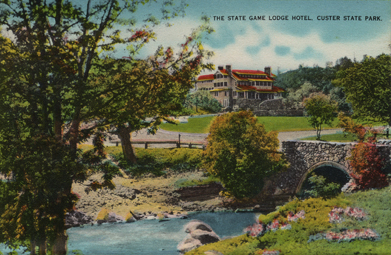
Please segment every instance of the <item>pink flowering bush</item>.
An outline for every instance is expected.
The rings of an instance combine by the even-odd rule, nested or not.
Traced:
[[[311,235],[308,241],[308,243],[319,240],[325,239],[329,241],[334,241],[341,242],[345,241],[348,242],[356,240],[368,240],[375,241],[380,239],[380,236],[374,230],[367,228],[369,229],[360,229],[346,230],[339,232],[332,232],[332,231],[325,233],[319,233],[315,235]]]
[[[329,222],[332,223],[336,224],[338,223],[342,223],[340,222],[344,221],[343,216],[342,218],[341,213],[335,212],[333,210],[329,213],[328,217],[329,215]]]
[[[326,233],[319,233],[315,235],[310,236],[308,242],[310,242],[318,240],[325,239],[329,241],[336,241],[340,242],[345,241],[349,242],[355,240],[370,240],[374,241],[380,239],[380,236],[373,230],[368,228],[366,229],[362,229],[344,230],[340,232],[335,232],[331,231]],[[363,209],[357,208],[348,207],[345,209],[338,207],[334,207],[329,214],[329,223],[340,223],[344,220],[343,215],[351,217],[357,220],[366,220],[367,216]]]
[[[325,236],[325,240],[326,239],[329,241],[336,241],[340,242],[343,241],[347,241],[349,242],[355,240],[370,240],[374,241],[379,239],[380,237],[374,230],[367,228],[369,229],[363,229],[345,230],[339,233],[329,231]]]
[[[362,220],[361,221],[366,219],[367,215],[362,209],[355,207],[356,208],[347,207],[344,212],[347,216],[353,217],[358,220]]]
[[[365,220],[367,216],[367,214],[363,211],[365,210],[356,207],[354,208],[348,207],[345,209],[338,207],[334,207],[329,214],[329,222],[332,223],[340,223],[344,220],[342,216],[344,215],[355,218],[357,220]]]
[[[253,237],[259,237],[270,231],[276,232],[278,229],[283,230],[290,230],[292,227],[289,223],[285,222],[281,222],[277,219],[275,219],[267,225],[257,221],[257,222],[250,226],[247,227],[242,231],[249,235]],[[305,214],[304,210],[303,210],[296,214],[296,215],[291,212],[288,215],[287,220],[290,221],[296,221],[300,218],[303,219],[305,218]]]
[[[275,232],[275,231],[279,229],[279,225],[280,225],[279,221],[275,219],[275,220],[267,225],[267,229],[268,231],[271,230]]]
[[[292,221],[296,222],[299,219],[305,219],[305,212],[306,211],[302,210],[296,214],[293,214],[293,212],[289,212],[288,215],[287,219],[289,223],[290,222]]]
[[[265,231],[265,229],[262,223],[258,223],[258,222],[250,226],[246,227],[243,231],[247,234],[253,237],[257,237],[262,236]]]
[[[279,255],[280,253],[280,251],[278,250],[265,250],[267,249],[260,251],[263,253],[258,253],[256,254],[269,255]]]

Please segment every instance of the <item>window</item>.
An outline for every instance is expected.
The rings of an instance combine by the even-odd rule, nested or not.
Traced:
[[[214,87],[216,87],[216,83],[214,83]]]
[[[236,95],[237,97],[237,92],[235,90],[233,93],[234,98]]]
[[[224,86],[228,86],[227,82],[224,82]]]
[[[255,99],[255,92],[254,91],[250,91],[246,93],[248,93],[248,99]]]
[[[225,91],[224,94],[224,96],[228,96],[228,91]]]
[[[244,92],[238,92],[238,97],[240,98],[244,98]]]
[[[214,93],[214,96],[219,96],[219,92],[218,91]]]

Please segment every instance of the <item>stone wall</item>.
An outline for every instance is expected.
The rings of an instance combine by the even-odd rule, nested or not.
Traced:
[[[233,105],[237,105],[239,108],[246,109],[251,109],[256,116],[304,116],[303,110],[298,109],[286,109],[283,103],[281,98],[279,99],[272,99],[263,101],[255,99],[234,99]]]
[[[346,158],[350,156],[354,143],[340,143],[313,141],[282,141],[282,150],[285,154],[287,161],[291,164],[287,171],[278,174],[271,178],[272,185],[269,186],[268,194],[295,194],[298,190],[308,174],[317,168],[323,166],[331,166],[341,170],[349,174],[352,170],[347,159]],[[390,154],[390,147],[385,144],[379,144],[377,145],[382,158],[388,159]]]
[[[280,110],[284,109],[284,104],[283,106],[282,98],[278,99],[272,99],[264,101],[260,103],[258,109],[261,110]]]

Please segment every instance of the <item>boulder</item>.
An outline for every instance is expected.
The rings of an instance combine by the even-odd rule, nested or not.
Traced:
[[[199,229],[196,229],[190,233],[191,237],[198,240],[203,244],[206,244],[216,242],[220,240],[220,239],[215,232],[211,231],[211,232]]]
[[[108,216],[108,220],[107,220],[109,223],[122,222],[124,221],[124,218],[121,216],[117,215],[113,212],[110,212]]]
[[[179,252],[184,253],[188,252],[201,246],[202,246],[202,244],[199,240],[195,239],[190,236],[186,237],[181,243],[178,244],[177,249]]]
[[[86,224],[89,224],[93,222],[93,221],[92,217],[88,216],[84,213],[79,211],[74,211],[76,210],[69,212],[66,215],[65,219],[66,223],[65,222],[66,227],[74,227]]]
[[[185,232],[189,233],[189,235],[179,244],[177,248],[181,253],[185,253],[198,247],[205,244],[216,242],[220,240],[219,236],[215,233],[209,225],[201,221],[197,220],[191,220],[185,227]]]
[[[200,230],[211,232],[213,231],[211,227],[207,224],[201,221],[197,220],[191,220],[185,227],[185,232],[189,233],[199,229]]]

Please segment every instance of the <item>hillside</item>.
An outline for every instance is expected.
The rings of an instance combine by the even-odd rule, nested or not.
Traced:
[[[387,187],[380,190],[361,191],[353,194],[342,194],[335,198],[326,200],[322,198],[312,198],[302,201],[296,199],[281,207],[276,211],[260,218],[263,223],[264,228],[270,228],[267,232],[259,237],[252,237],[246,234],[238,237],[203,246],[185,254],[190,255],[203,254],[207,251],[218,251],[225,255],[239,254],[243,255],[258,254],[390,254],[391,248],[391,230],[390,226],[391,220],[391,213],[389,209],[391,205],[391,188]],[[304,210],[304,219],[298,218],[293,221],[290,212],[299,213]],[[265,249],[274,253],[264,253]]]

